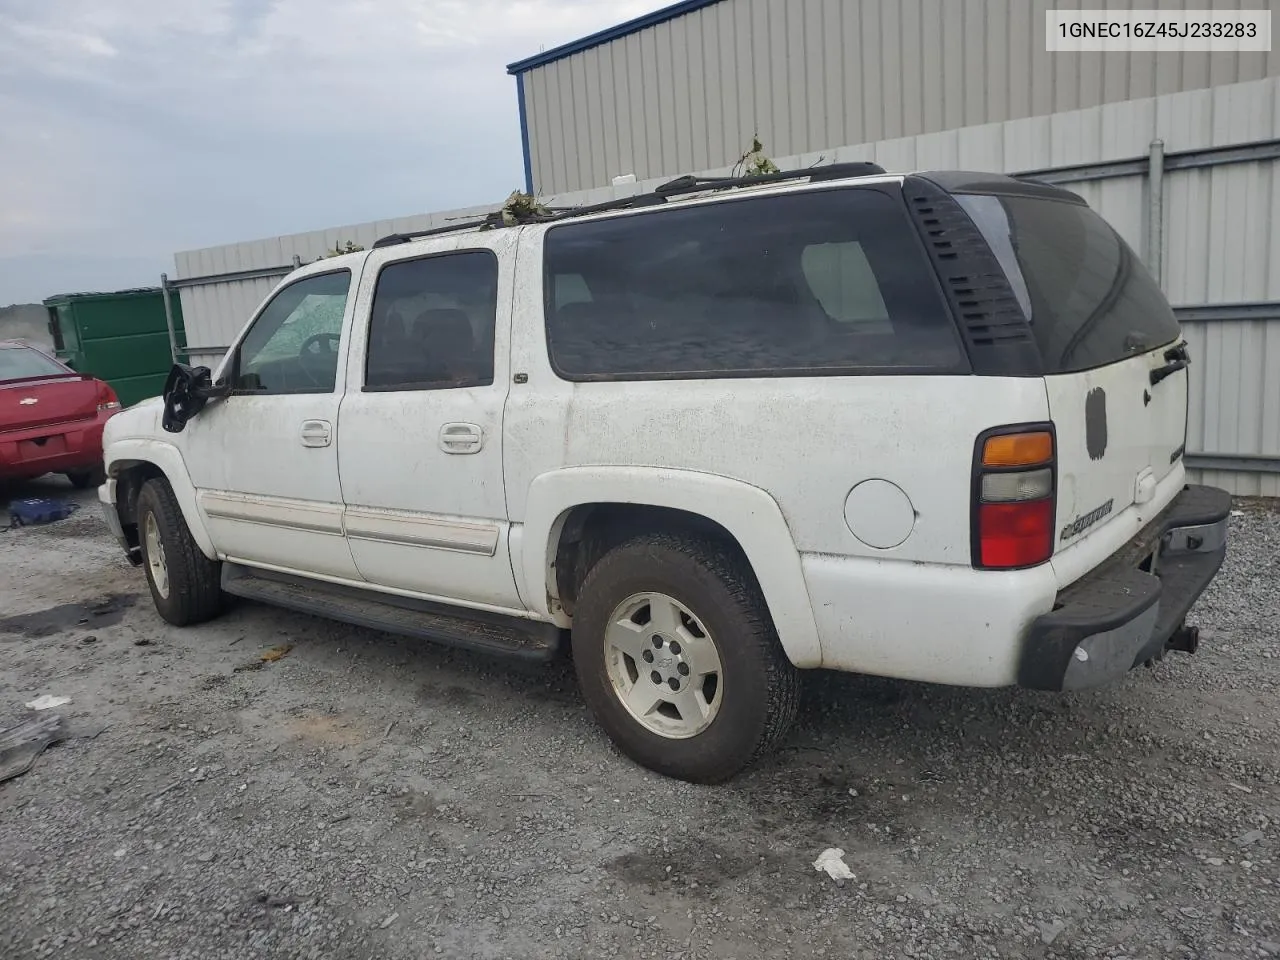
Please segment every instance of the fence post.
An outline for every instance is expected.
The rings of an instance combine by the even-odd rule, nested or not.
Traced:
[[[1160,139],[1154,139],[1149,145],[1149,165],[1148,174],[1149,198],[1147,239],[1148,243],[1148,267],[1158,286],[1163,290],[1163,186],[1164,164],[1164,142]]]
[[[161,286],[166,320],[171,350],[171,361],[177,363],[179,354],[171,301],[171,292],[168,280],[167,273],[161,273]]]

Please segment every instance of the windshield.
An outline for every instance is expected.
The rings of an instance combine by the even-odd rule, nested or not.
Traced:
[[[1011,196],[958,195],[958,199],[983,234],[1003,268],[1030,323],[1048,374],[1075,372],[1107,365],[1171,342],[1179,336],[1179,326],[1166,298],[1135,253],[1103,218],[1087,206],[1063,201]]]
[[[34,348],[26,347],[0,347],[0,382],[36,377],[68,375],[69,371],[54,360]]]

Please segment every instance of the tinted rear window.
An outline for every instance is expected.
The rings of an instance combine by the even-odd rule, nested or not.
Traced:
[[[27,347],[0,347],[0,382],[25,378],[69,375],[67,369],[36,349]]]
[[[952,322],[899,198],[870,189],[845,189],[743,199],[554,227],[546,233],[546,312],[550,358],[558,374],[572,380],[829,374],[875,372],[960,372],[968,369]]]
[[[1103,366],[1171,342],[1179,336],[1179,326],[1166,299],[1136,254],[1098,214],[1085,206],[1060,201],[1014,197],[963,195],[956,197],[981,230],[1000,261],[1028,318],[1048,373],[1066,373]]]

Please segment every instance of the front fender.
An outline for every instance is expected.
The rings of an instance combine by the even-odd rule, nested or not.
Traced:
[[[193,538],[203,554],[210,559],[218,559],[215,547],[197,507],[196,493],[179,450],[172,444],[148,438],[124,438],[110,443],[105,452],[105,459],[108,476],[114,479],[123,471],[138,463],[150,463],[163,472],[171,487]]]
[[[539,613],[566,626],[567,618],[549,602],[558,594],[554,573],[555,554],[565,518],[575,506],[597,503],[621,503],[675,509],[705,517],[726,529],[740,544],[758,580],[784,650],[796,667],[820,667],[822,660],[821,647],[798,553],[778,503],[765,491],[744,482],[692,471],[657,468],[614,466],[572,467],[540,475],[529,488],[519,554],[526,603]]]

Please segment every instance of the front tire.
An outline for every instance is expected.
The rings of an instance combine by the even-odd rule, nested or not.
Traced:
[[[221,563],[206,558],[193,539],[168,481],[161,477],[146,481],[139,493],[136,512],[143,564],[156,609],[163,619],[176,626],[192,625],[211,619],[222,610],[222,596],[220,585]]]
[[[696,783],[725,782],[782,739],[795,717],[799,696],[799,674],[783,652],[759,587],[745,562],[715,542],[666,534],[648,534],[631,539],[607,553],[587,574],[575,612],[572,636],[573,657],[583,696],[599,723],[622,752],[645,767],[668,776]]]

